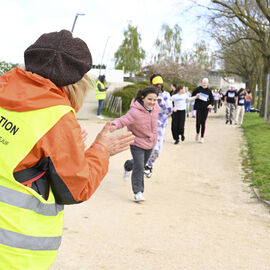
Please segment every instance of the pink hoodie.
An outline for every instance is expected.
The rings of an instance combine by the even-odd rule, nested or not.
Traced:
[[[148,111],[137,101],[134,98],[131,103],[129,111],[125,115],[112,121],[112,125],[115,125],[119,129],[127,125],[127,129],[132,132],[135,137],[134,145],[146,150],[151,149],[154,147],[157,141],[157,120],[159,111],[159,107],[157,103],[156,104],[152,111]]]

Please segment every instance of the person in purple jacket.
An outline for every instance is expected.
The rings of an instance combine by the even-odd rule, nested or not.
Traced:
[[[144,167],[151,154],[153,148],[156,144],[158,135],[157,128],[157,120],[159,111],[159,107],[157,103],[158,91],[157,87],[150,86],[138,91],[136,98],[132,100],[129,111],[123,116],[112,121],[110,131],[112,132],[127,125],[127,129],[132,132],[135,137],[134,143],[130,147],[131,152],[133,159],[131,160],[127,160],[124,165],[124,177],[128,177],[128,172],[132,171],[131,179],[132,181],[132,188],[134,195],[134,201],[139,202],[144,200]]]

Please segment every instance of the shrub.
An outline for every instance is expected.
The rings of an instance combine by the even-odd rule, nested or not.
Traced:
[[[124,87],[123,89],[117,90],[113,93],[113,96],[121,97],[122,99],[122,113],[125,114],[128,110],[131,102],[134,97],[135,99],[136,93],[137,95],[138,90],[142,89],[148,86],[150,86],[150,81],[140,81],[135,83]],[[181,82],[181,84],[182,84],[189,87],[189,91],[193,91],[197,86],[190,83],[185,82]],[[164,82],[164,90],[169,91],[170,91],[170,88],[171,82]]]
[[[122,113],[125,114],[128,110],[131,102],[134,97],[135,99],[136,93],[137,95],[138,90],[142,89],[150,85],[150,83],[145,81],[141,81],[131,85],[129,85],[120,90],[115,91],[113,94],[114,96],[121,97],[122,99]]]

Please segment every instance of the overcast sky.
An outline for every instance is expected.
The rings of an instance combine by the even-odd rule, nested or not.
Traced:
[[[178,23],[182,30],[182,50],[192,49],[193,43],[208,39],[201,30],[205,27],[202,21],[198,21],[197,15],[202,15],[205,10],[196,8],[186,11],[187,6],[191,4],[189,0],[89,0],[7,0],[0,0],[1,20],[0,57],[0,61],[16,63],[23,63],[23,53],[26,48],[34,42],[41,34],[56,31],[63,29],[71,30],[75,17],[76,13],[83,13],[86,15],[78,17],[73,33],[74,36],[82,38],[87,44],[92,54],[94,64],[100,64],[105,49],[103,63],[109,67],[113,67],[113,56],[123,40],[123,31],[127,28],[128,22],[137,27],[142,39],[141,46],[146,52],[149,60],[154,50],[153,44],[160,33],[162,24],[166,23],[171,27]],[[210,0],[200,0],[201,3],[207,4]],[[106,51],[105,47],[107,41]]]

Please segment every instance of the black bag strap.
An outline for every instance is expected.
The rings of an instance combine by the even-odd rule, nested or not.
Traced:
[[[35,181],[36,181],[42,177],[46,172],[48,168],[49,160],[49,158],[44,158],[40,160],[38,164],[33,167],[21,170],[14,173],[13,174],[13,175],[16,180],[17,181],[24,185],[26,185],[30,184]]]

